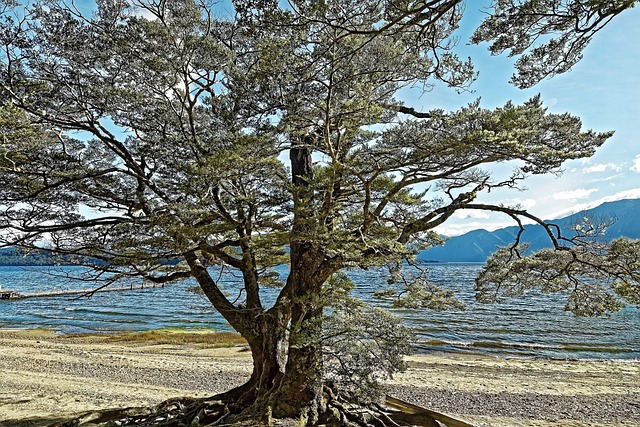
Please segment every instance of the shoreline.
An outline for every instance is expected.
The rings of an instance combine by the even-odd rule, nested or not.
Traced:
[[[244,345],[219,348],[188,343],[164,343],[108,340],[109,335],[59,336],[49,331],[0,330],[0,427],[34,427],[48,424],[64,416],[92,409],[151,405],[176,396],[206,397],[242,383],[250,373],[252,358]],[[409,369],[388,382],[390,395],[467,421],[479,426],[540,427],[550,425],[573,427],[640,427],[640,361],[605,359],[570,360],[562,359],[512,358],[460,353],[413,354],[407,358]]]
[[[533,344],[507,343],[515,347],[531,349],[531,352],[489,352],[481,351],[482,348],[504,348],[505,344],[498,342],[489,345],[485,342],[471,342],[466,345],[454,342],[436,339],[423,343],[418,343],[414,355],[431,355],[435,354],[485,357],[504,359],[552,361],[574,361],[578,362],[609,361],[624,363],[640,363],[640,355],[632,357],[599,356],[587,357],[578,357],[567,352],[565,356],[543,355],[536,355],[534,349],[539,348],[543,352],[550,347]],[[173,327],[154,329],[130,330],[118,330],[70,332],[65,332],[57,329],[37,327],[33,328],[9,327],[0,327],[0,336],[14,334],[22,336],[47,336],[60,338],[71,337],[78,338],[87,337],[107,339],[114,336],[130,334],[143,334],[147,332],[176,335],[185,334],[236,334],[225,329],[221,330],[210,328]],[[640,349],[613,351],[609,348],[604,349],[584,347],[579,348],[592,353],[613,354],[640,353]],[[562,349],[561,345],[552,349]],[[432,341],[437,345],[431,345]]]

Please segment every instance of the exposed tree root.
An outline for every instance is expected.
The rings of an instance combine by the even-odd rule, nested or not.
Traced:
[[[277,426],[282,427],[300,425],[298,420],[275,420],[268,415],[249,417],[244,416],[238,417],[230,411],[230,406],[214,397],[205,399],[181,398],[168,400],[150,408],[136,408],[112,409],[85,413],[71,420],[54,423],[48,427],[188,427],[223,426]],[[431,427],[473,427],[473,425],[438,412],[424,408],[387,396],[385,405],[376,404],[365,407],[351,402],[348,396],[340,395],[325,387],[326,409],[322,414],[318,424],[327,427],[404,427],[408,426]]]

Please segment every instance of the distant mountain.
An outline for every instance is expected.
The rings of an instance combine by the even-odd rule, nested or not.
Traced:
[[[443,246],[438,246],[422,252],[418,255],[419,259],[425,261],[450,262],[484,262],[490,254],[496,251],[497,246],[504,246],[513,243],[518,231],[518,226],[512,226],[493,231],[475,230],[462,235],[450,238]],[[559,226],[563,233],[569,233],[569,227],[579,222],[586,217],[594,219],[605,217],[616,217],[615,223],[607,229],[604,239],[609,240],[623,236],[636,239],[640,238],[640,223],[639,219],[640,205],[640,199],[629,199],[605,203],[597,207],[576,213],[565,218],[548,221]],[[530,251],[536,251],[551,246],[545,230],[540,225],[526,225],[521,241],[530,243]]]

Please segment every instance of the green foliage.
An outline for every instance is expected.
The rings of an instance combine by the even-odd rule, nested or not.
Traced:
[[[322,344],[324,361],[325,379],[339,386],[340,390],[349,394],[351,398],[364,403],[377,402],[384,393],[385,388],[382,382],[392,377],[395,373],[404,371],[407,367],[402,357],[412,353],[415,338],[412,333],[403,323],[402,319],[380,308],[366,307],[361,301],[353,299],[349,294],[355,286],[344,274],[336,274],[329,280],[324,294],[328,305],[332,310],[323,320]]]
[[[414,264],[409,270],[403,269],[401,265],[397,265],[393,267],[388,280],[390,287],[384,290],[379,290],[374,294],[377,298],[389,300],[391,301],[392,306],[399,308],[420,309],[425,309],[441,311],[451,309],[463,310],[466,306],[457,299],[453,291],[442,288],[430,282],[428,275],[428,268],[422,268]]]
[[[625,238],[620,238],[611,242],[606,255],[607,269],[611,271],[611,276],[613,281],[612,285],[614,292],[630,303],[640,307],[640,242],[636,240],[632,240]]]
[[[515,188],[530,174],[558,173],[563,161],[590,156],[611,134],[581,130],[580,119],[566,114],[548,114],[538,96],[520,106],[510,103],[494,110],[482,109],[479,101],[452,113],[436,110],[420,113],[404,107],[395,97],[400,89],[420,83],[425,89],[439,81],[462,89],[474,79],[473,67],[455,57],[455,27],[463,12],[458,4],[441,5],[439,18],[427,7],[365,1],[346,9],[337,3],[301,2],[291,11],[249,1],[238,4],[235,19],[218,18],[196,1],[170,5],[141,2],[136,10],[124,3],[101,3],[94,17],[85,17],[57,2],[23,8],[24,22],[17,21],[6,5],[2,84],[3,104],[0,114],[3,142],[0,177],[5,213],[0,220],[5,243],[48,241],[53,251],[99,258],[105,268],[156,279],[189,275],[187,264],[174,262],[173,276],[165,266],[190,250],[209,262],[226,264],[254,284],[280,285],[269,269],[290,259],[286,247],[293,241],[308,241],[322,253],[329,273],[343,268],[394,265],[419,249],[439,242],[431,230],[460,209],[469,208],[481,193],[502,187]],[[519,55],[532,46],[532,34],[549,32],[538,25],[563,17],[543,16],[546,2],[497,2],[473,40],[494,40],[493,51],[511,49]],[[396,305],[441,308],[450,305],[450,297],[417,278],[395,292]],[[282,153],[300,146],[315,163],[298,178],[305,188],[295,184]],[[610,17],[634,2],[606,5],[595,3],[569,9],[575,18],[595,8]],[[481,165],[507,161],[515,166],[510,180],[495,181]],[[563,60],[561,47],[554,55],[527,58],[543,68]],[[634,285],[617,278],[616,286],[623,295]],[[564,23],[555,29],[565,35],[572,32]],[[514,217],[522,214],[515,209],[501,208]],[[399,111],[409,113],[409,119],[397,120]]]
[[[517,72],[512,78],[512,82],[520,88],[531,87],[546,77],[566,72],[582,58],[582,53],[595,34],[620,13],[633,7],[639,1],[635,0],[620,0],[616,1],[594,0],[544,1],[534,0],[499,0],[492,3],[492,10],[471,38],[474,43],[491,42],[489,50],[494,54],[500,54],[508,51],[510,56],[519,56],[515,65]]]
[[[613,240],[610,244],[583,244],[572,250],[566,246],[556,249],[545,249],[525,257],[519,255],[527,249],[523,247],[505,247],[496,252],[488,261],[484,270],[476,280],[477,298],[483,302],[498,302],[503,297],[523,296],[531,289],[539,289],[544,293],[562,293],[567,295],[566,309],[580,316],[596,316],[610,313],[618,310],[624,306],[624,301],[638,306],[640,291],[638,285],[640,277],[640,266],[638,262],[640,251],[637,241],[624,238]]]
[[[30,26],[11,21],[14,38],[4,38],[2,92],[11,102],[4,113],[13,123],[2,179],[12,218],[23,218],[20,228],[5,215],[2,228],[15,230],[14,238],[36,241],[50,235],[51,249],[101,258],[109,268],[149,276],[164,276],[161,266],[193,249],[200,258],[221,261],[245,276],[267,275],[260,280],[270,284],[269,268],[288,261],[284,247],[294,239],[312,242],[325,253],[328,270],[391,264],[436,241],[431,230],[484,192],[500,187],[514,187],[529,174],[557,172],[563,161],[591,155],[610,135],[582,131],[579,119],[568,115],[548,114],[537,97],[518,107],[510,103],[493,111],[480,108],[479,101],[455,112],[431,111],[397,123],[397,112],[407,111],[395,97],[400,89],[420,83],[428,87],[439,80],[462,89],[474,78],[473,68],[453,55],[456,22],[462,17],[460,5],[444,5],[437,17],[429,7],[365,2],[347,11],[338,4],[311,1],[298,4],[296,10],[269,8],[259,2],[238,4],[235,19],[217,18],[196,1],[177,4],[140,3],[137,10],[123,3],[102,3],[95,16],[85,19],[63,4],[34,5],[29,13]],[[307,189],[296,188],[281,154],[300,145],[318,160],[301,180]],[[480,165],[518,160],[511,179],[496,183]],[[176,264],[177,278],[189,272],[184,264]],[[23,132],[37,132],[47,138],[20,137]],[[420,285],[414,288],[430,293],[434,290]]]
[[[348,392],[352,397],[361,402],[376,402],[385,392],[383,381],[392,377],[395,373],[404,371],[407,367],[402,357],[414,351],[412,344],[414,338],[410,330],[403,323],[401,319],[379,308],[361,308],[344,311],[338,311],[324,320],[323,352],[325,369],[325,379],[337,384],[341,390]]]

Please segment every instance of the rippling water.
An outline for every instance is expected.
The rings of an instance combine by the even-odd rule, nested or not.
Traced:
[[[446,351],[473,352],[487,354],[561,358],[611,358],[640,359],[640,311],[631,307],[606,318],[578,318],[563,311],[563,302],[561,296],[533,294],[521,299],[511,299],[506,304],[494,305],[479,304],[474,301],[473,280],[480,268],[479,264],[434,264],[429,267],[433,281],[456,291],[460,299],[467,304],[467,310],[438,312],[423,310],[395,310],[418,334],[421,351]],[[90,298],[74,299],[70,297],[42,298],[7,301],[0,301],[0,328],[24,328],[47,327],[63,333],[98,332],[168,328],[210,328],[218,330],[231,330],[229,326],[204,298],[186,290],[195,282],[186,281],[166,287],[140,291],[99,293]],[[72,284],[47,274],[44,267],[0,267],[0,284],[6,289],[16,290],[23,293],[71,288],[87,288],[87,284]],[[383,302],[372,299],[373,292],[385,287],[385,280],[374,270],[350,275],[359,286],[355,295],[374,304],[385,306]],[[227,291],[234,295],[236,279],[228,277]],[[266,290],[265,300],[273,300],[276,293],[272,290]],[[78,267],[64,267],[63,272],[78,272]]]

